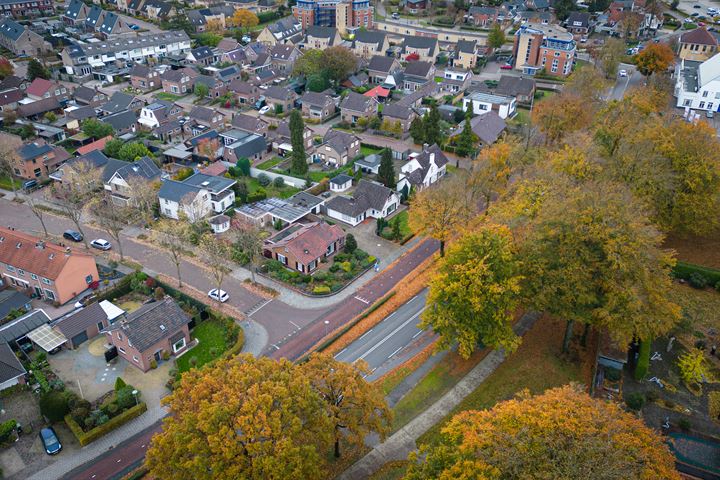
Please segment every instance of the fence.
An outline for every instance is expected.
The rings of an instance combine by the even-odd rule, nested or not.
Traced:
[[[306,180],[290,176],[277,173],[270,171],[262,170],[252,167],[251,166],[250,173],[251,178],[258,178],[260,174],[265,174],[272,180],[279,177],[283,178],[286,184],[290,185],[297,188],[304,189],[306,185]]]

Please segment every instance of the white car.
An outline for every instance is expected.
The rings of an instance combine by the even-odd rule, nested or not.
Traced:
[[[627,70],[623,69],[621,70],[619,70],[619,77],[627,77],[628,75],[628,74]]]
[[[223,303],[229,300],[229,296],[226,291],[215,289],[213,289],[208,292],[208,297],[209,297],[214,300]]]
[[[263,106],[259,111],[260,114],[263,115],[270,111],[271,107],[267,105],[265,106]]]
[[[110,242],[104,239],[95,239],[91,241],[90,245],[95,248],[101,250],[105,251],[109,250],[113,247],[112,246]]]

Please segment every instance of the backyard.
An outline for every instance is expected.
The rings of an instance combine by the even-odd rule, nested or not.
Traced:
[[[207,320],[196,326],[191,332],[191,337],[198,340],[198,344],[182,356],[176,359],[177,370],[182,373],[193,368],[193,362],[195,367],[199,367],[217,358],[227,349],[226,336],[226,329],[218,322],[214,320]]]

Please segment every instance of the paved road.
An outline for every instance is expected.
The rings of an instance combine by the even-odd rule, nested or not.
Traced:
[[[618,100],[622,99],[627,91],[632,88],[642,85],[643,81],[643,77],[635,67],[634,65],[621,63],[618,68],[618,71],[623,70],[627,71],[627,77],[620,77],[618,76],[614,85],[611,89],[608,96],[608,100]]]
[[[336,360],[352,363],[358,360],[364,360],[372,372],[366,377],[369,382],[380,377],[406,358],[414,355],[433,339],[434,335],[418,328],[421,313],[426,309],[425,303],[427,295],[427,290],[423,290],[420,294],[408,301],[359,338],[335,355]]]
[[[271,345],[265,354],[273,358],[287,358],[294,361],[300,357],[330,332],[334,331],[345,325],[363,311],[370,305],[384,296],[400,281],[426,259],[438,250],[440,244],[434,239],[425,239],[413,250],[407,253],[402,257],[391,267],[382,272],[367,284],[357,291],[356,295],[341,302],[328,313],[312,322],[297,335],[282,343]]]

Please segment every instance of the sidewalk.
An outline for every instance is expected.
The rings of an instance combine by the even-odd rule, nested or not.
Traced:
[[[441,421],[469,394],[485,381],[505,359],[504,351],[493,350],[457,384],[438,401],[382,443],[373,448],[370,452],[337,478],[343,480],[366,479],[387,462],[397,460],[405,460],[410,452],[416,450],[416,439],[437,423]],[[527,332],[539,317],[535,312],[523,316],[513,328],[520,337]]]

